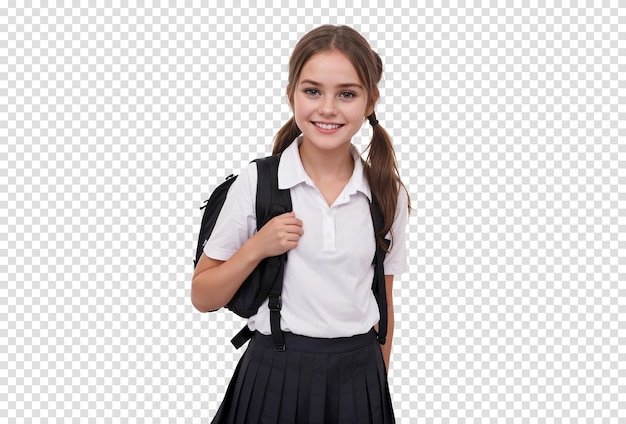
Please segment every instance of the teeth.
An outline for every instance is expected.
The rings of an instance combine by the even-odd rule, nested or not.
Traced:
[[[315,125],[322,129],[329,130],[336,129],[342,126],[338,124],[331,124],[315,123]]]

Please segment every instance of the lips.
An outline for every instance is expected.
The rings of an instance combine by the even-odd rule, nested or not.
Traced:
[[[343,126],[342,124],[326,123],[317,122],[313,122],[314,125],[319,128],[325,130],[334,130],[342,127]]]

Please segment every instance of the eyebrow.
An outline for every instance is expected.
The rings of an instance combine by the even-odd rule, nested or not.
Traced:
[[[364,88],[359,84],[353,83],[344,83],[342,84],[338,84],[338,87],[343,88],[348,88],[352,87],[362,89]],[[323,86],[323,84],[307,79],[308,80],[300,81],[299,85],[300,84],[308,84],[316,86]]]

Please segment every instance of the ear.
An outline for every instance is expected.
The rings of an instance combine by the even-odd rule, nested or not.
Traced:
[[[285,94],[289,104],[293,112],[294,107],[293,96],[292,97],[293,92],[290,86],[288,85],[285,90]]]
[[[376,89],[367,108],[366,109],[366,118],[374,112],[376,103],[378,102],[379,98],[379,91],[376,87]]]

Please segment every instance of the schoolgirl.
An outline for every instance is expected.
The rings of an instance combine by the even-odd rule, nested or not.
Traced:
[[[270,335],[270,312],[266,302],[247,323],[255,333],[237,367],[214,423],[395,423],[387,378],[394,325],[392,295],[393,276],[406,271],[405,228],[410,207],[407,193],[399,177],[391,140],[378,121],[374,111],[379,95],[377,86],[383,71],[381,59],[359,33],[349,27],[325,25],[312,30],[299,41],[290,58],[286,93],[294,115],[276,134],[273,154],[281,154],[278,173],[279,188],[290,188],[293,211],[274,218],[257,232],[255,219],[256,165],[252,163],[244,169],[231,188],[214,230],[194,273],[191,294],[193,304],[200,311],[215,310],[225,305],[246,278],[263,258],[289,252],[283,281],[281,322],[286,351],[276,351]],[[374,270],[372,264],[376,243],[385,237],[393,239],[384,263],[389,315],[387,344],[380,345],[375,334],[380,312],[371,289]],[[351,141],[367,119],[373,134],[365,161]],[[374,196],[379,202],[385,224],[382,232],[375,235],[368,206]]]

